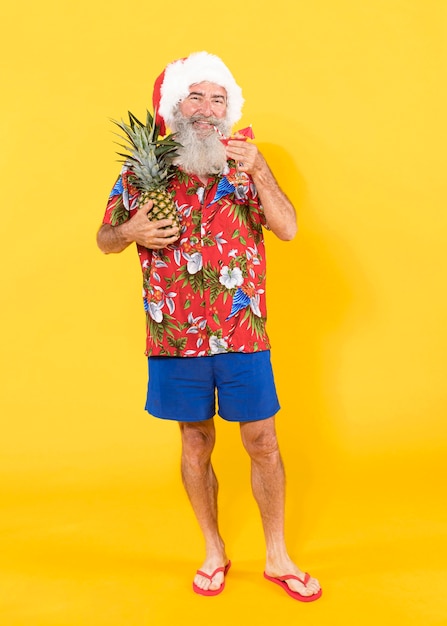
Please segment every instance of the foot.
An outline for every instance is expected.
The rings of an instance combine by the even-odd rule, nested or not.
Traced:
[[[265,573],[269,578],[273,578],[284,583],[282,586],[286,585],[291,592],[310,599],[312,596],[321,595],[321,587],[318,580],[310,576],[298,568],[291,560],[279,563],[269,563],[266,567]]]
[[[193,582],[193,587],[195,592],[200,594],[201,592],[205,595],[216,595],[222,591],[224,586],[225,576],[228,571],[231,564],[229,560],[225,557],[222,559],[207,559],[202,566],[197,572]]]

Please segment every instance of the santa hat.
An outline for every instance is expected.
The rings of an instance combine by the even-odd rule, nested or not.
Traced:
[[[243,101],[242,91],[235,81],[230,71],[219,57],[203,51],[194,53],[187,57],[170,63],[160,75],[155,82],[153,94],[153,105],[156,112],[156,122],[160,127],[160,135],[166,135],[166,126],[171,126],[176,105],[189,94],[189,89],[191,85],[205,81],[212,82],[226,89],[227,95],[227,120],[231,126],[241,118]]]

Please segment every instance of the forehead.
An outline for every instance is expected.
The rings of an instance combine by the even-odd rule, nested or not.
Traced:
[[[225,88],[215,83],[207,81],[203,81],[201,82],[192,84],[189,88],[189,94],[194,93],[198,93],[207,96],[221,96],[225,98],[227,97],[227,93]]]

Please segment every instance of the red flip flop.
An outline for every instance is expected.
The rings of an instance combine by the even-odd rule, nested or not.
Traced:
[[[302,585],[306,586],[310,578],[310,574],[305,573],[304,579],[300,579],[300,578],[294,575],[286,575],[278,577],[272,577],[268,575],[264,571],[264,576],[266,579],[279,585],[285,590],[288,595],[297,600],[304,602],[309,602],[314,601],[320,598],[322,594],[322,588],[316,593],[309,596],[306,596],[292,590],[288,585],[286,581],[291,579],[298,580]]]
[[[214,596],[220,594],[224,590],[225,586],[225,578],[220,587],[216,589],[209,589],[207,590],[199,588],[193,581],[193,588],[194,592],[200,595],[207,596]],[[227,561],[229,562],[223,567],[216,568],[210,575],[198,569],[196,573],[210,580],[218,573],[222,571],[224,573],[224,577],[226,576],[231,566],[231,561]]]

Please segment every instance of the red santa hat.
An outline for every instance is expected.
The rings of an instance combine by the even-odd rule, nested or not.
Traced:
[[[242,91],[235,81],[230,71],[219,57],[203,51],[194,53],[187,57],[170,63],[160,75],[155,82],[153,94],[153,106],[157,113],[156,121],[160,126],[160,135],[166,135],[166,126],[171,126],[175,107],[184,98],[189,94],[189,89],[191,85],[205,81],[214,83],[224,88],[227,93],[227,120],[231,126],[241,118],[243,101]]]

